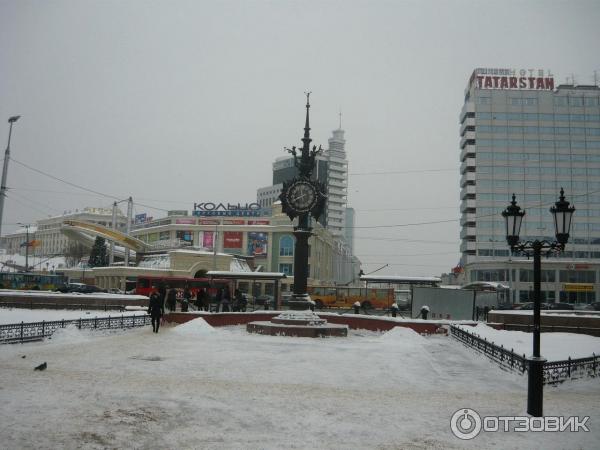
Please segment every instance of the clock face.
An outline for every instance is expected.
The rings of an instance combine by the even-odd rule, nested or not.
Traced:
[[[315,188],[311,183],[304,181],[298,181],[290,187],[287,194],[287,198],[289,205],[297,211],[302,213],[310,211],[316,203],[317,197]]]

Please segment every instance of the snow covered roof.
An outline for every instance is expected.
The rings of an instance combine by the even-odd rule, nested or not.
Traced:
[[[254,272],[240,271],[236,272],[232,271],[208,271],[206,275],[210,276],[224,278],[254,279],[276,279],[287,278],[286,274],[277,272]]]
[[[441,278],[435,277],[414,277],[387,275],[382,276],[372,275],[362,275],[360,278],[361,281],[372,282],[388,283],[399,284],[436,284],[441,282]]]

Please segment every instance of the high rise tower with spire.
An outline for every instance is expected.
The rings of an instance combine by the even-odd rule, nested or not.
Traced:
[[[345,218],[347,203],[348,162],[346,158],[344,132],[341,121],[342,116],[340,111],[339,128],[333,131],[333,135],[328,141],[329,145],[324,155],[327,160],[327,185],[328,199],[326,209],[326,215],[327,227],[334,236],[344,238],[345,226]]]

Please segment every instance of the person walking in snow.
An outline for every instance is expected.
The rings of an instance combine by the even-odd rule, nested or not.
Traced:
[[[157,288],[159,298],[161,302],[162,309],[164,310],[166,298],[167,293],[164,281],[162,280],[161,280],[158,285],[158,290]]]
[[[182,312],[188,312],[188,310],[191,298],[192,298],[192,294],[188,286],[187,285],[184,289],[182,302],[181,309]]]
[[[168,292],[167,297],[167,306],[170,312],[175,312],[176,308],[176,292],[175,288],[171,288]]]
[[[231,299],[231,295],[228,287],[225,287],[225,288],[223,292],[221,303],[221,312],[229,312],[230,310]]]
[[[160,300],[160,296],[157,292],[153,292],[150,297],[148,312],[151,316],[151,321],[154,333],[158,333],[159,328],[160,324],[161,318],[164,314],[164,308]]]
[[[421,317],[423,320],[427,320],[427,317],[430,310],[428,306],[425,305],[421,308],[420,313]]]

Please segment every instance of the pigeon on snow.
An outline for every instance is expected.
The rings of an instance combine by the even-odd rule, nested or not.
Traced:
[[[47,363],[45,362],[34,368],[34,370],[44,371],[47,367]]]

